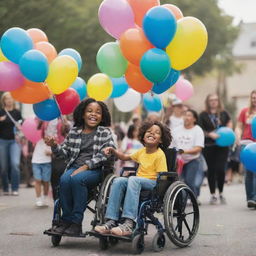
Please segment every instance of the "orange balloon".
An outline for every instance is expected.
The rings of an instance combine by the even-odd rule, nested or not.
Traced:
[[[47,99],[51,96],[50,92],[47,86],[42,83],[38,83],[30,81],[31,80],[26,80],[25,85],[22,86],[17,89],[10,92],[13,98],[18,101],[22,103],[29,104],[34,104],[43,101]]]
[[[142,24],[144,16],[148,10],[155,6],[159,6],[160,5],[160,1],[158,0],[127,0],[130,5],[132,8],[135,16],[135,20],[136,24],[142,27]]]
[[[45,54],[48,60],[48,63],[51,63],[57,56],[57,52],[54,46],[48,42],[40,42],[35,44],[35,49],[39,50],[40,51]]]
[[[154,47],[147,39],[142,29],[140,28],[133,28],[126,30],[122,35],[120,39],[120,47],[124,56],[127,60],[133,64],[138,66],[140,65],[140,61],[145,52]]]
[[[125,74],[125,78],[130,87],[137,91],[141,93],[145,93],[149,91],[153,86],[153,83],[147,80],[143,75],[139,67],[129,63]]]
[[[164,7],[171,11],[174,15],[177,21],[178,20],[180,19],[183,18],[183,14],[180,9],[176,6],[172,4],[165,4],[161,6]]]
[[[39,43],[37,42],[41,42],[43,41],[48,42],[48,39],[46,35],[42,30],[35,28],[30,28],[32,29],[28,29],[27,31],[30,36],[32,39],[34,44]]]

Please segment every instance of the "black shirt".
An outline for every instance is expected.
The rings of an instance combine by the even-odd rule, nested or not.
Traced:
[[[199,124],[203,130],[203,131],[208,133],[213,131],[219,128],[219,127],[226,126],[230,120],[231,119],[228,113],[225,111],[220,112],[219,116],[216,114],[210,114],[205,111],[203,111],[199,116]],[[205,139],[205,145],[214,145],[215,143],[216,142],[212,139],[206,136]]]
[[[13,140],[14,138],[14,124],[6,113],[2,108],[0,111],[0,117],[5,116],[6,116],[6,119],[4,121],[0,121],[0,139],[9,140]],[[8,111],[13,118],[13,119],[17,121],[22,120],[21,114],[19,110],[15,109],[11,111]]]

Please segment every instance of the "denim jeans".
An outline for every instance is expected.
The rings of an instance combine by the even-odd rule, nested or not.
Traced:
[[[252,200],[256,201],[256,173],[248,170],[246,170],[245,173],[245,182],[246,196],[248,202],[248,200]]]
[[[101,178],[101,170],[87,170],[79,173],[73,176],[70,175],[78,168],[71,168],[62,175],[60,179],[60,200],[61,206],[63,213],[62,218],[64,221],[76,223],[81,224],[83,220],[83,214],[86,209],[87,205],[88,194],[88,190],[94,188],[100,182]]]
[[[21,148],[19,144],[14,140],[6,140],[0,139],[0,167],[2,179],[3,189],[4,193],[9,191],[9,182],[11,182],[11,187],[12,191],[18,191],[19,187],[20,179],[20,166],[19,168],[21,153]]]
[[[202,183],[203,177],[203,175],[202,166],[199,158],[192,160],[186,164],[184,165],[181,177],[184,181],[191,189],[194,193],[196,197],[198,197],[200,193],[200,188]]]
[[[112,185],[108,204],[106,214],[106,219],[119,220],[120,214],[120,210],[123,199],[124,199],[122,218],[127,218],[131,219],[135,221],[137,217],[139,204],[140,192],[142,190],[152,190],[156,185],[156,181],[141,177],[132,176],[128,178],[123,177],[119,177],[114,180]]]

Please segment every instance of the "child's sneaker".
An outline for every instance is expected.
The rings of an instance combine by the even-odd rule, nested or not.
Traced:
[[[116,227],[116,222],[113,220],[109,220],[104,224],[95,226],[94,230],[99,233],[102,234],[109,234],[112,228]]]
[[[38,207],[43,207],[44,205],[41,199],[42,198],[37,198],[36,201],[35,205]]]
[[[116,227],[111,229],[111,233],[114,235],[121,236],[128,236],[132,235],[133,231],[133,224],[134,224],[132,220],[128,219],[127,218],[123,224],[120,224]]]
[[[48,207],[49,205],[49,203],[48,196],[43,196],[42,198],[42,202],[44,207]]]

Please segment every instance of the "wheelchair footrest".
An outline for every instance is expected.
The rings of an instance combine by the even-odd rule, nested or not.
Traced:
[[[96,238],[105,237],[112,237],[117,238],[117,239],[126,241],[131,242],[133,238],[133,236],[119,236],[111,234],[101,234],[93,230],[86,233],[89,234],[87,235],[98,237]]]
[[[44,231],[43,234],[50,236],[58,236],[73,237],[84,238],[88,235],[85,233],[81,233],[78,235],[71,235],[73,236],[69,235],[64,234],[66,233],[63,234],[57,233],[53,231],[52,231],[51,227],[50,229]]]

